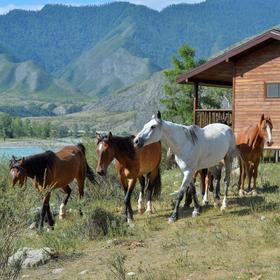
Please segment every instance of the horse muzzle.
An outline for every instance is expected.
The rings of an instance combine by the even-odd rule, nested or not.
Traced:
[[[134,141],[134,146],[135,148],[139,148],[143,147],[144,143],[144,140],[143,142],[142,138],[137,137]]]
[[[267,141],[267,146],[269,147],[273,145],[273,141]]]

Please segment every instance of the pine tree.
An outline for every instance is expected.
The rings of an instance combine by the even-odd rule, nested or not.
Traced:
[[[167,77],[167,82],[164,87],[164,98],[160,100],[165,106],[165,110],[163,113],[164,118],[171,121],[188,125],[193,124],[193,86],[185,84],[177,84],[176,79],[179,75],[190,70],[204,62],[204,60],[195,61],[195,50],[186,44],[178,49],[179,58],[174,56],[172,60],[173,69],[165,70],[163,74]],[[199,87],[199,101],[198,108],[206,108],[210,109],[213,108],[217,109],[221,108],[222,103],[225,99],[231,102],[231,95],[230,90],[226,89]]]
[[[167,83],[164,87],[164,91],[165,97],[161,101],[165,106],[166,109],[163,113],[164,118],[172,121],[181,123],[188,124],[192,123],[193,99],[192,86],[188,85],[180,85],[176,83],[176,77],[186,71],[190,70],[196,66],[195,57],[195,51],[189,46],[185,44],[178,50],[180,58],[174,56],[172,59],[173,69],[165,70],[164,73],[167,79]]]

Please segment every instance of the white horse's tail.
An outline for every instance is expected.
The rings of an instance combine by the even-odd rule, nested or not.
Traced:
[[[236,145],[236,142],[234,134],[231,128],[230,133],[231,134],[230,141],[230,145],[229,149],[228,154],[231,158],[240,157],[240,152]]]

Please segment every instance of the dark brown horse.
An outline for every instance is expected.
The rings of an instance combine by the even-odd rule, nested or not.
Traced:
[[[134,136],[128,137],[121,137],[113,136],[111,132],[105,137],[97,133],[96,136],[98,141],[96,151],[98,156],[98,160],[96,169],[97,173],[103,176],[106,175],[107,169],[110,163],[116,158],[116,167],[119,179],[123,187],[125,195],[124,204],[125,202],[125,211],[128,223],[130,223],[133,219],[133,213],[131,205],[131,195],[138,179],[141,185],[141,190],[138,202],[138,209],[142,214],[144,210],[143,197],[145,185],[145,179],[144,175],[146,175],[149,182],[147,188],[147,207],[146,212],[152,213],[152,207],[151,203],[153,195],[159,195],[161,188],[160,170],[159,167],[161,160],[161,146],[160,142],[155,143],[139,149],[135,149],[133,142]]]
[[[262,114],[260,120],[256,125],[252,125],[243,129],[237,134],[236,138],[236,142],[240,155],[239,161],[240,163],[239,191],[239,195],[242,196],[245,194],[244,187],[246,176],[248,176],[248,188],[250,191],[251,180],[253,176],[253,189],[252,193],[253,195],[257,194],[256,185],[256,181],[258,174],[258,168],[263,151],[265,142],[266,141],[268,146],[271,146],[273,144],[272,139],[272,132],[273,126],[270,117],[264,117],[264,114]]]
[[[12,178],[12,186],[18,184],[21,186],[25,183],[28,177],[33,179],[35,186],[39,192],[45,191],[46,194],[43,200],[43,206],[41,212],[40,228],[44,227],[43,226],[46,213],[50,227],[53,227],[54,221],[50,209],[49,202],[52,189],[60,188],[64,191],[65,195],[63,202],[60,207],[59,218],[64,219],[66,212],[66,205],[70,196],[71,192],[69,185],[76,178],[79,189],[79,197],[82,198],[84,194],[84,183],[86,176],[92,183],[96,183],[93,172],[87,163],[85,155],[85,147],[81,144],[74,146],[67,146],[55,153],[51,151],[48,151],[21,159],[17,159],[13,156],[10,162],[10,174]]]

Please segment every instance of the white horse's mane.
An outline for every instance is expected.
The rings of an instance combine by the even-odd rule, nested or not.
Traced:
[[[187,139],[190,141],[195,145],[198,141],[197,131],[200,129],[197,125],[192,125],[188,126],[180,124],[174,123],[171,124],[173,125],[182,128]],[[170,122],[169,122],[170,124],[172,123]]]

